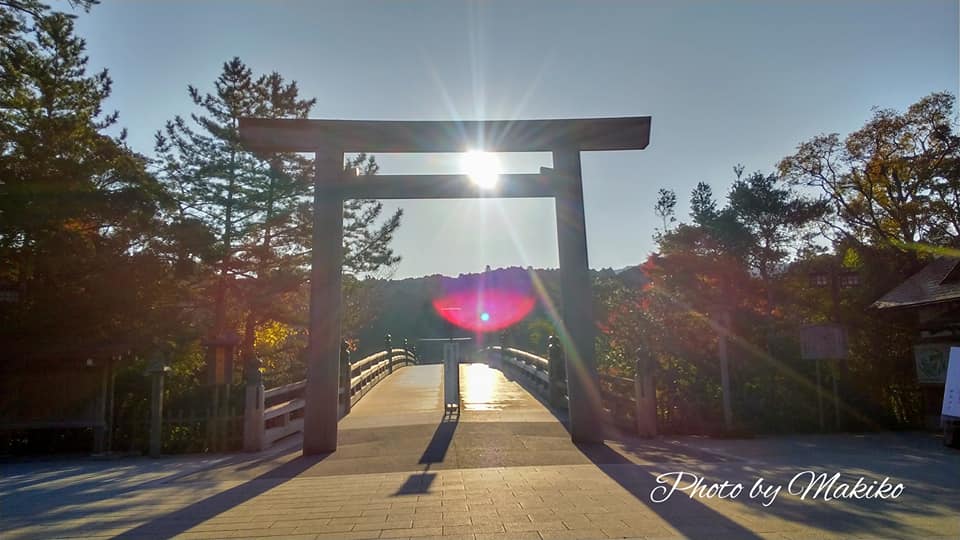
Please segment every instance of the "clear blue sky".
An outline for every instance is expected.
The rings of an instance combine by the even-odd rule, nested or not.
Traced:
[[[461,2],[166,1],[105,0],[77,22],[87,42],[91,68],[110,68],[115,88],[107,107],[118,109],[134,149],[150,155],[153,134],[169,118],[192,111],[186,92],[187,83],[209,90],[224,61],[238,55],[258,74],[275,70],[299,83],[303,95],[319,98],[313,117],[345,119],[520,119],[652,115],[651,145],[646,151],[584,154],[583,161],[590,266],[619,267],[642,262],[654,247],[650,236],[658,223],[651,208],[660,186],[678,191],[680,216],[686,216],[688,191],[700,180],[709,182],[722,195],[733,179],[732,166],[742,162],[748,169],[769,171],[801,141],[823,132],[847,133],[863,125],[873,105],[901,109],[934,90],[958,91],[958,1],[809,1]],[[406,213],[394,246],[403,257],[395,277],[479,271],[486,265],[556,267],[556,238],[552,202],[544,200],[480,201],[401,201]],[[386,172],[404,172],[410,163],[386,161]],[[537,165],[527,159],[519,168]]]

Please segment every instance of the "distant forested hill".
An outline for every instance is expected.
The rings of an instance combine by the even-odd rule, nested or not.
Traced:
[[[452,277],[437,275],[397,280],[370,280],[364,284],[370,286],[370,303],[368,311],[372,316],[359,324],[356,334],[344,337],[358,340],[358,351],[362,356],[382,347],[385,333],[391,333],[394,346],[399,346],[406,337],[412,344],[423,338],[470,337],[494,344],[499,343],[501,333],[505,332],[509,345],[528,350],[545,353],[547,337],[554,332],[551,313],[561,314],[558,270],[509,267]],[[534,307],[523,319],[503,330],[483,332],[458,327],[446,321],[435,308],[434,301],[450,294],[469,290],[494,291],[504,289],[522,292],[535,300]],[[638,287],[647,282],[639,267],[629,267],[618,271],[607,269],[591,272],[594,281],[601,279],[615,279]],[[424,353],[435,348],[424,349],[421,344],[420,348]]]

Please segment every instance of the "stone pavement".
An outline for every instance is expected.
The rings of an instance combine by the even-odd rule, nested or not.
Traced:
[[[443,414],[439,366],[404,367],[372,390],[340,424],[340,449],[329,456],[300,457],[294,440],[286,447],[257,455],[17,463],[0,466],[0,538],[104,537],[135,538],[441,538],[450,539],[653,538],[960,538],[960,453],[942,447],[936,438],[926,434],[882,434],[779,437],[745,440],[716,440],[687,437],[647,441],[616,436],[603,446],[579,447],[571,443],[560,419],[502,373],[481,364],[462,365],[463,411],[458,415]],[[903,482],[904,494],[894,500],[804,500],[782,493],[768,508],[744,494],[732,500],[692,498],[681,492],[656,505],[650,498],[659,474],[680,471],[706,477],[711,482],[742,482],[747,490],[759,476],[771,483],[785,483],[802,470],[843,474],[843,478]]]

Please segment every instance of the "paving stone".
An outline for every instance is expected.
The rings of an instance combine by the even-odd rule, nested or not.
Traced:
[[[503,524],[507,532],[539,531],[554,530],[566,530],[566,526],[561,521],[545,522],[533,522],[528,521],[524,522],[508,522]]]
[[[538,532],[543,540],[591,540],[604,539],[609,538],[601,529],[584,529],[582,530],[542,530]]]
[[[442,527],[423,527],[421,528],[385,530],[381,532],[380,538],[415,538],[431,536],[442,536]]]
[[[513,532],[499,533],[479,533],[475,535],[475,540],[542,540],[540,534],[535,531],[518,532],[514,531]]]
[[[507,532],[503,523],[490,522],[488,523],[481,523],[465,525],[443,525],[443,535],[452,534],[470,534]]]

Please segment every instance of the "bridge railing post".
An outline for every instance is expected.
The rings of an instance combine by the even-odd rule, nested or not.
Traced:
[[[149,453],[150,457],[155,458],[160,456],[162,448],[163,395],[164,379],[165,374],[170,371],[170,367],[166,365],[166,360],[163,353],[157,351],[152,358],[147,371],[151,378],[151,409],[150,422]]]
[[[409,362],[410,353],[410,349],[409,340],[406,338],[403,339],[403,345],[404,355],[403,362],[406,366]]]
[[[654,359],[651,351],[642,347],[636,350],[634,385],[636,410],[634,411],[637,433],[639,437],[655,437],[657,433],[657,414],[656,389],[653,370],[654,366]]]
[[[254,356],[247,359],[245,367],[245,396],[243,438],[243,449],[247,452],[258,452],[264,450],[265,428],[264,418],[265,402],[264,388],[260,368],[260,359]]]
[[[413,358],[413,362],[414,366],[419,364],[419,359],[417,355],[417,348],[415,344],[411,346],[411,354]]]
[[[385,350],[387,355],[387,359],[388,373],[393,373],[393,365],[392,342],[392,338],[390,334],[386,334],[384,340],[385,346]]]
[[[565,366],[562,347],[559,339],[555,336],[548,337],[548,355],[549,401],[552,406],[558,408],[564,408],[566,404],[563,386],[566,380]]]
[[[342,392],[341,397],[343,404],[343,408],[344,414],[348,414],[351,409],[352,394],[351,382],[352,378],[351,373],[350,344],[345,340],[341,342],[340,357],[340,382],[339,386]]]

